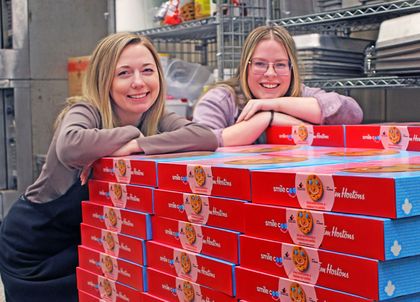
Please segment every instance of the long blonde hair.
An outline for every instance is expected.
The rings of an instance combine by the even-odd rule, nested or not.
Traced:
[[[301,95],[301,82],[299,74],[297,55],[296,47],[293,39],[289,32],[284,27],[268,25],[258,27],[249,33],[242,47],[240,62],[236,75],[230,79],[219,82],[214,86],[220,86],[229,87],[233,94],[234,92],[236,104],[241,107],[245,105],[248,100],[255,98],[249,88],[247,81],[249,63],[256,48],[260,41],[265,40],[273,39],[284,45],[291,64],[291,82],[288,90],[285,95],[296,97]]]
[[[112,109],[112,100],[110,94],[115,69],[118,61],[123,50],[129,45],[140,44],[146,47],[151,53],[155,61],[158,71],[159,76],[160,90],[156,100],[152,106],[143,114],[140,130],[145,136],[153,135],[158,133],[158,123],[165,109],[166,87],[162,66],[157,51],[149,39],[143,36],[133,33],[116,33],[108,36],[100,41],[91,55],[90,60],[83,83],[82,90],[82,96],[67,98],[67,105],[59,115],[56,121],[56,126],[71,106],[78,102],[88,102],[98,109],[100,113],[102,121],[102,128],[113,128],[118,126],[118,120]]]

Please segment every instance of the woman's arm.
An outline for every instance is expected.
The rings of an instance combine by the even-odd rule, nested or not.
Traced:
[[[222,136],[224,144],[223,146],[227,146],[248,145],[254,143],[258,138],[266,129],[268,127],[271,120],[271,112],[260,112],[256,114],[251,118],[245,121],[240,122],[226,128],[222,132]]]
[[[212,151],[216,150],[218,146],[218,142],[217,138],[211,129],[204,125],[192,122],[172,112],[166,112],[159,123],[159,131],[162,133],[146,137],[141,137],[136,139],[139,150],[143,150],[144,154],[154,154],[175,152],[198,151]]]
[[[272,110],[283,113],[304,121],[314,124],[357,124],[362,122],[363,117],[363,113],[359,105],[353,98],[333,92],[327,92],[318,88],[310,88],[302,85],[302,97],[283,97],[272,99],[253,99],[248,102],[237,121],[247,120],[257,112],[262,111]]]
[[[247,120],[260,111],[269,111],[271,110],[289,115],[298,119],[306,121],[313,124],[320,124],[322,116],[320,107],[317,100],[313,97],[279,97],[281,98],[269,99],[253,99],[249,100],[238,119],[237,122]]]
[[[110,129],[100,129],[101,125],[99,112],[91,105],[84,103],[78,103],[67,112],[59,126],[57,138],[56,149],[58,159],[66,166],[70,168],[81,168],[104,156],[110,155],[117,150],[133,139],[138,137],[142,134],[135,126],[127,126]]]

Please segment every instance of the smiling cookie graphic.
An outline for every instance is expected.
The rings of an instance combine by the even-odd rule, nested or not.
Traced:
[[[311,213],[307,211],[301,210],[299,210],[297,214],[297,224],[298,228],[302,233],[306,235],[308,234],[312,231],[313,225],[313,218]]]
[[[290,300],[293,302],[306,302],[306,295],[302,287],[297,283],[294,282],[290,284],[289,292],[290,298]]]
[[[319,177],[315,175],[309,175],[306,180],[306,190],[312,201],[317,201],[321,199],[323,195],[323,185]]]
[[[184,301],[187,302],[193,302],[195,297],[194,289],[191,283],[187,281],[184,281],[182,287],[182,289],[184,297]]]
[[[309,265],[309,257],[304,248],[297,246],[296,245],[293,249],[292,256],[292,260],[295,266],[298,271],[303,272],[307,270]]]

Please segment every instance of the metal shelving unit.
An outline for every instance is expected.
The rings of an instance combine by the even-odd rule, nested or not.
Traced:
[[[173,57],[207,66],[211,70],[217,69],[217,75],[218,79],[226,78],[231,76],[235,73],[235,69],[239,62],[240,51],[244,40],[247,34],[258,25],[264,24],[266,17],[266,0],[243,1],[243,5],[239,7],[222,0],[217,0],[217,11],[216,15],[208,18],[184,22],[178,25],[164,26],[138,31],[139,34],[145,35],[152,39],[159,52],[168,53]]]
[[[408,0],[404,1],[395,1],[346,9],[334,10],[316,14],[273,20],[268,20],[266,23],[284,26],[293,34],[324,32],[322,33],[331,33],[344,36],[348,36],[352,32],[366,30],[378,29],[381,22],[386,19],[393,18],[403,15],[420,11],[420,0]],[[370,77],[363,78],[306,80],[305,84],[313,87],[317,87],[328,90],[341,89],[370,88],[420,88],[420,82],[419,77],[408,76]],[[374,70],[367,70],[367,74],[374,74]]]

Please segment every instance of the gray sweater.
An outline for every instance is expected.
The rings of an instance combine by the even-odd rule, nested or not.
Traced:
[[[25,195],[31,202],[42,203],[52,201],[64,194],[79,178],[83,168],[101,157],[108,156],[131,140],[135,138],[146,154],[207,150],[214,151],[218,145],[216,136],[205,126],[191,122],[173,113],[165,112],[158,125],[158,130],[161,134],[145,137],[138,137],[142,134],[137,127],[129,126],[118,127],[111,129],[102,129],[99,111],[91,105],[86,103],[78,103],[69,110],[55,132],[47,154],[46,160],[39,177],[32,185],[27,188]]]

